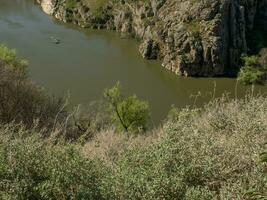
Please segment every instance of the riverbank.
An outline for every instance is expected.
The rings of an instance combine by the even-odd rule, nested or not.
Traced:
[[[261,153],[266,152],[267,131],[267,101],[266,97],[249,93],[242,99],[231,99],[226,95],[220,98],[215,98],[201,108],[190,107],[182,109],[172,108],[164,124],[144,132],[121,131],[112,124],[105,120],[105,109],[101,110],[95,109],[90,112],[79,113],[78,109],[71,111],[67,109],[66,103],[62,99],[53,97],[27,79],[25,71],[28,63],[16,56],[15,52],[1,45],[0,52],[0,103],[0,198],[4,200],[9,199],[96,199],[142,199],[170,199],[200,200],[221,199],[251,199],[267,197],[266,164],[261,162]],[[111,94],[117,96],[112,88]],[[105,106],[101,101],[100,107]],[[128,114],[134,110],[130,109]]]
[[[242,53],[248,52],[250,48],[247,33],[253,32],[255,23],[259,27],[265,27],[267,20],[265,15],[266,11],[266,1],[249,0],[245,2],[236,0],[220,2],[216,0],[210,2],[189,0],[183,1],[163,0],[157,1],[153,0],[149,1],[91,1],[95,3],[84,0],[80,1],[72,0],[65,1],[43,0],[37,0],[41,5],[44,11],[62,21],[77,24],[80,26],[101,29],[112,29],[127,35],[138,38],[141,42],[140,49],[142,56],[148,59],[159,59],[164,67],[180,75],[191,76],[227,76],[236,75],[240,64],[240,57]]]

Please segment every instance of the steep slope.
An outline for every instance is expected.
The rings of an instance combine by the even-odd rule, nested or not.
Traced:
[[[267,0],[146,0],[142,1],[134,0],[123,0],[119,1],[105,0],[97,0],[93,1],[83,0],[36,0],[42,7],[45,12],[56,17],[57,19],[77,24],[83,27],[100,28],[111,29],[141,39],[140,51],[143,56],[148,59],[160,59],[164,67],[180,75],[191,76],[213,76],[232,75],[236,73],[238,69],[239,60],[241,53],[245,53],[249,50],[246,37],[248,31],[253,29],[255,23],[263,27],[267,27]]]

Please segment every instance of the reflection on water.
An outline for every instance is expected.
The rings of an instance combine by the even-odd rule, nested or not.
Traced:
[[[152,115],[154,122],[164,119],[172,104],[181,107],[194,103],[195,98],[190,98],[190,95],[201,93],[202,97],[197,99],[196,104],[200,105],[209,100],[214,89],[214,85],[216,85],[216,96],[220,96],[223,92],[228,92],[234,94],[236,90],[238,96],[244,95],[246,89],[243,85],[235,88],[236,84],[234,79],[221,78],[217,79],[211,78],[189,78],[179,77],[165,70],[161,67],[159,62],[143,60],[138,52],[138,46],[136,41],[121,39],[117,33],[105,31],[87,30],[83,30],[77,27],[60,23],[45,15],[37,6],[33,5],[32,0],[0,0],[0,40],[9,46],[17,49],[19,54],[29,60],[30,64],[29,74],[34,81],[44,86],[52,93],[61,95],[70,90],[72,103],[79,104],[86,104],[91,101],[101,98],[104,88],[109,87],[118,81],[122,84],[125,93],[132,94],[134,93],[150,102],[152,111]],[[59,38],[61,43],[57,45],[52,42],[50,37]],[[258,87],[257,90],[267,91],[267,87]]]

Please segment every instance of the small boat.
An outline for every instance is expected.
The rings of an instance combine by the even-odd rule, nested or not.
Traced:
[[[56,44],[60,44],[61,40],[60,42],[60,39],[56,38],[52,36],[51,35],[50,39],[52,42],[52,43]]]

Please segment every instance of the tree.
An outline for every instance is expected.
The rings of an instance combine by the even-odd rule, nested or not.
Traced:
[[[149,105],[147,101],[143,101],[138,99],[139,98],[135,95],[124,97],[121,93],[121,87],[119,83],[116,84],[116,85],[111,88],[104,91],[104,97],[105,97],[107,101],[109,106],[109,110],[111,114],[112,121],[116,124],[119,129],[123,129],[127,132],[131,132],[136,133],[143,131],[147,128],[147,124],[150,117],[149,109]]]

